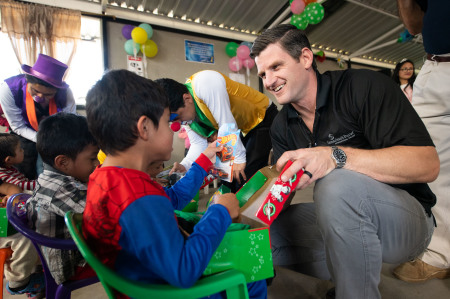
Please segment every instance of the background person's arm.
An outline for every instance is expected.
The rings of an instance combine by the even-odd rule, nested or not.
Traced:
[[[424,13],[421,8],[415,0],[397,0],[399,16],[405,26],[408,30],[410,34],[415,35],[422,32],[423,20]]]
[[[37,132],[35,130],[28,127],[22,115],[22,110],[16,106],[14,98],[11,91],[8,86],[4,81],[0,86],[0,102],[4,113],[8,121],[12,131],[21,136],[31,141],[36,142],[36,136]]]

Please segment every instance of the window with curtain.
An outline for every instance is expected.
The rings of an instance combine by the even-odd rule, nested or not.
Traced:
[[[101,20],[98,18],[81,16],[81,39],[77,45],[77,49],[72,59],[65,81],[69,84],[74,96],[77,105],[81,106],[85,106],[85,99],[87,92],[94,83],[101,78],[104,71],[103,62],[103,54],[101,30]],[[21,73],[21,69],[15,53],[7,34],[0,32],[0,66],[0,81],[15,75]],[[64,52],[66,44],[56,42],[56,52]],[[49,54],[44,51],[43,54]]]
[[[86,94],[89,90],[101,77],[104,72],[103,57],[103,49],[101,33],[101,20],[98,18],[81,16],[81,40],[78,44],[77,51],[74,56],[68,73],[65,79],[72,91],[77,105],[84,107]]]

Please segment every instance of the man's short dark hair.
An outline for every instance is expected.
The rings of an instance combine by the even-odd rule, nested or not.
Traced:
[[[29,83],[34,84],[38,84],[47,87],[52,88],[56,90],[58,90],[58,88],[36,77],[32,76],[28,74],[25,74],[25,76],[28,84]]]
[[[169,78],[161,78],[154,81],[157,83],[163,88],[167,95],[169,99],[169,107],[171,112],[175,112],[180,108],[185,106],[183,98],[183,95],[189,92],[188,88],[183,84]]]
[[[170,105],[168,99],[163,89],[153,81],[126,70],[113,70],[106,73],[91,89],[88,93],[86,99],[86,110],[89,129],[97,140],[100,148],[107,154],[114,154],[125,150],[134,145],[138,137],[137,122],[141,116],[147,116],[157,129],[161,117],[166,109]]]
[[[297,29],[294,25],[286,24],[282,24],[273,28],[265,30],[261,35],[257,37],[253,44],[250,55],[253,58],[257,57],[263,51],[270,45],[278,42],[287,53],[293,58],[298,61],[302,51],[302,49],[306,47],[312,51],[309,40],[306,36],[304,31]],[[317,66],[314,59],[312,65],[314,70],[317,70]]]
[[[55,158],[59,155],[64,155],[75,161],[78,154],[84,150],[89,145],[97,145],[96,141],[88,129],[86,117],[82,116],[63,112],[60,112],[44,119],[39,125],[39,129],[37,135],[36,147],[44,162],[54,167]]]
[[[18,136],[12,134],[6,133],[0,133],[0,167],[5,167],[5,160],[8,156],[15,157],[16,153],[15,152],[17,146],[20,142],[20,140]]]

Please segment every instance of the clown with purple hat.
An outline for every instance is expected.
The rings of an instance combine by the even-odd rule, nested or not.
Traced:
[[[20,137],[22,146],[25,152],[24,162],[18,165],[19,170],[26,175],[29,179],[33,179],[37,178],[38,172],[36,165],[38,154],[36,148],[36,136],[39,124],[43,119],[58,112],[76,113],[76,105],[73,95],[68,86],[62,79],[68,67],[67,65],[49,56],[40,53],[33,67],[23,64],[22,69],[25,74],[14,76],[5,80],[0,85],[0,104],[9,123],[12,134],[16,134]]]

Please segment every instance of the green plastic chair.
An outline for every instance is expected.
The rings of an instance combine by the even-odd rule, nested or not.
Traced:
[[[114,289],[132,298],[174,298],[189,299],[205,297],[225,290],[228,298],[243,298],[248,299],[248,292],[244,274],[236,270],[229,270],[199,279],[195,285],[188,289],[178,288],[170,285],[154,284],[149,284],[130,280],[118,274],[102,263],[94,254],[88,246],[81,232],[82,214],[77,214],[70,211],[65,214],[65,222],[74,241],[82,255],[96,273],[110,299],[115,298],[115,294]]]

